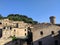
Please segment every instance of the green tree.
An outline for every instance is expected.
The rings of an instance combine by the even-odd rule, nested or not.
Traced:
[[[3,19],[8,18],[9,20],[18,21],[24,21],[26,23],[37,24],[38,22],[33,20],[33,19],[26,16],[26,15],[14,14],[10,14],[6,17],[2,17],[4,16],[0,15],[0,19]]]

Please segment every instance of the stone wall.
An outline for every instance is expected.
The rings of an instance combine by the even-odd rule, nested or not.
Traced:
[[[0,45],[4,45],[4,44],[9,42],[12,41],[11,35],[12,36],[14,36],[18,38],[22,38],[22,39],[26,38],[28,34],[27,33],[28,29],[27,31],[28,25],[29,24],[22,22],[24,21],[13,21],[6,19],[2,19],[4,20],[0,20],[0,21],[2,24],[0,26],[1,30],[2,29],[2,37],[0,39]],[[18,24],[18,25],[15,24],[19,23]],[[2,28],[1,28],[1,27],[2,27]]]
[[[33,35],[33,43],[34,45],[38,45],[40,40],[42,43],[42,45],[55,45],[54,42],[56,40],[55,35],[57,37],[58,34],[59,36],[60,27],[55,25],[50,25],[50,26],[43,28],[39,28],[38,26],[36,30],[36,27],[32,29]],[[42,30],[43,34],[41,34],[41,32]],[[52,34],[52,32],[53,30],[54,34]],[[45,24],[45,26],[46,26],[46,25]]]

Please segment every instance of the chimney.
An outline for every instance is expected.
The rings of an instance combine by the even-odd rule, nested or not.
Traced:
[[[56,23],[55,20],[56,22],[56,17],[54,16],[50,16],[50,22],[51,24],[55,24]]]

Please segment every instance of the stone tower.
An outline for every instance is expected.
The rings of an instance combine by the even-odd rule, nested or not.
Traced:
[[[51,24],[55,24],[56,23],[55,20],[56,22],[56,17],[54,16],[50,16],[50,22]]]

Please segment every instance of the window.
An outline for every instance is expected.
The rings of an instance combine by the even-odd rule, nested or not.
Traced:
[[[38,44],[41,45],[42,45],[42,41],[39,41]]]
[[[51,31],[52,34],[54,34],[54,31]]]
[[[14,28],[14,33],[16,31]]]
[[[6,27],[3,27],[4,30]]]
[[[31,30],[30,26],[29,28],[28,26],[28,30]]]
[[[1,21],[0,24],[2,24]]]
[[[26,37],[26,32],[25,35]]]
[[[14,36],[15,38],[15,35]]]
[[[10,31],[12,28],[13,27],[10,27]]]
[[[18,23],[16,23],[16,28],[18,28]]]
[[[43,31],[40,31],[40,34],[43,35]]]
[[[26,29],[25,30],[26,32]]]
[[[2,29],[0,29],[0,39],[2,36]]]

